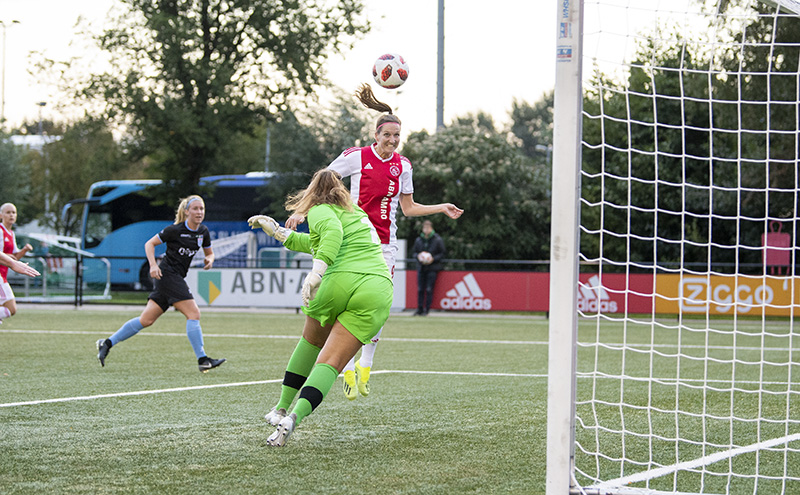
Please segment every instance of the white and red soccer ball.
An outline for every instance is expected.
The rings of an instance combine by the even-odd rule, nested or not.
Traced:
[[[385,89],[395,89],[404,84],[408,77],[409,73],[409,67],[403,57],[397,54],[388,54],[380,55],[373,66],[373,76],[376,82]]]

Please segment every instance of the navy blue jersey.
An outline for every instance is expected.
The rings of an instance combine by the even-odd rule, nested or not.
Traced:
[[[186,276],[191,262],[196,253],[200,250],[211,246],[210,234],[208,228],[201,224],[197,230],[192,230],[184,223],[174,224],[163,229],[158,235],[161,241],[167,245],[166,254],[159,264],[162,271],[167,270],[178,274],[182,277]]]

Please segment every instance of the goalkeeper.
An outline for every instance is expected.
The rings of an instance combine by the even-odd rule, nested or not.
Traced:
[[[266,441],[273,446],[283,446],[297,425],[320,404],[344,367],[364,344],[374,337],[388,318],[393,297],[392,279],[383,257],[379,239],[365,212],[352,203],[350,192],[344,185],[339,174],[328,168],[315,173],[309,186],[287,200],[287,210],[307,217],[310,234],[301,234],[279,226],[272,218],[261,215],[251,217],[247,222],[254,228],[259,228],[283,243],[289,249],[313,254],[313,268],[305,279],[301,290],[305,320],[302,336],[288,362],[278,403],[265,417],[276,429]],[[299,397],[291,412],[287,412],[299,391]]]

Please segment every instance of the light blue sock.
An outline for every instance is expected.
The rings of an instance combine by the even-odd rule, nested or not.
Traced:
[[[111,340],[112,346],[135,335],[144,328],[139,319],[139,317],[135,317],[124,324],[114,334],[109,337],[109,340]]]
[[[186,323],[186,328],[187,336],[191,344],[195,354],[198,359],[205,356],[202,331],[200,325],[199,320],[193,320],[189,319]]]

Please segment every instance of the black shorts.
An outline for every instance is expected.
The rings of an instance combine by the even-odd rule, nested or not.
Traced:
[[[154,280],[154,290],[149,294],[148,298],[152,300],[157,304],[166,312],[169,307],[177,302],[193,299],[193,296],[184,278],[179,275],[169,271],[162,270],[162,276],[160,280]]]

